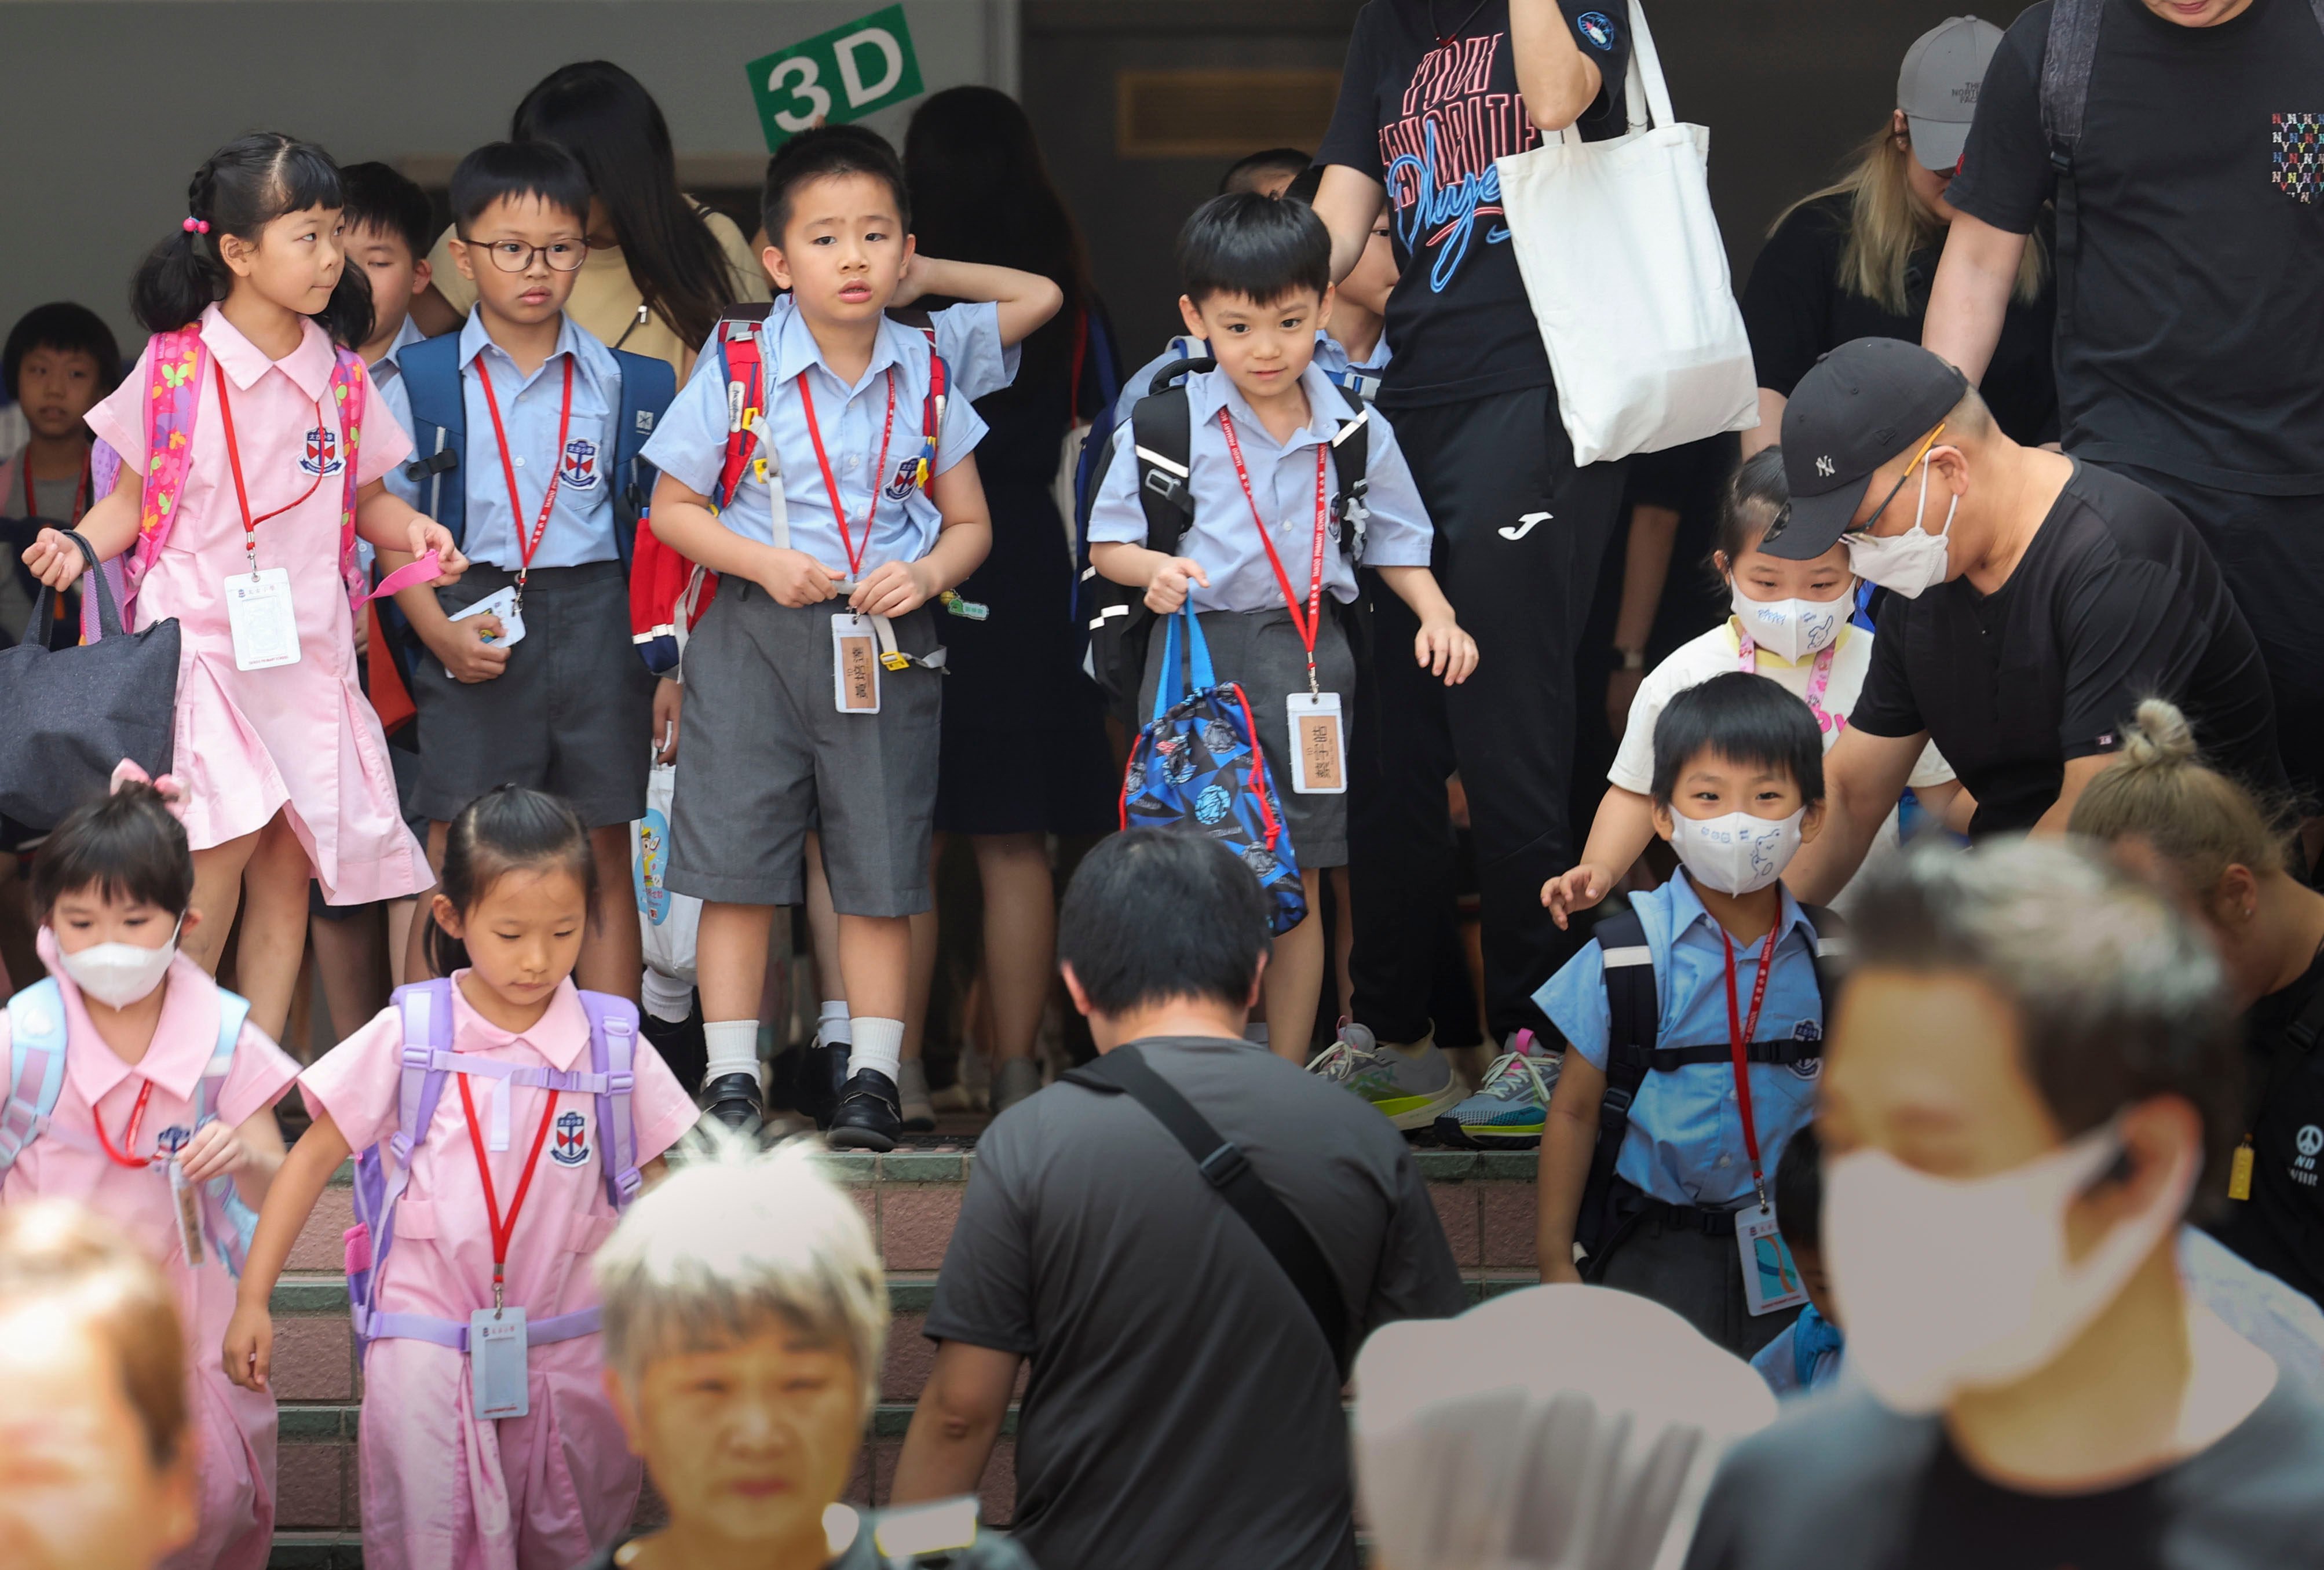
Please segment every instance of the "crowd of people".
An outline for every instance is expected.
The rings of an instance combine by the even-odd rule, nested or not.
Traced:
[[[1576,462],[1494,161],[1634,131],[1633,13],[1561,0],[1374,0],[1360,14],[1323,143],[1243,158],[1178,229],[1181,335],[1132,373],[1024,110],[982,87],[928,97],[899,149],[856,125],[807,128],[770,159],[754,233],[686,194],[660,108],[615,64],[554,71],[432,199],[397,171],[268,132],[219,148],[129,285],[142,349],[70,301],[28,312],[0,356],[22,431],[1,464],[0,680],[76,668],[91,727],[121,722],[130,639],[176,661],[168,752],[41,822],[0,817],[10,1073],[0,1123],[0,1452],[51,1469],[45,1493],[0,1482],[0,1540],[54,1565],[261,1566],[275,1535],[275,1289],[328,1184],[353,1161],[346,1280],[365,1379],[357,1476],[367,1564],[510,1566],[1354,1565],[1360,1499],[1375,1564],[2281,1565],[2309,1556],[2324,1440],[2324,1100],[2312,1060],[2324,995],[2324,660],[2298,528],[2324,500],[2324,134],[2300,87],[2324,78],[2324,5],[2292,0],[2040,0],[2007,27],[1956,16],[1906,51],[1892,115],[1833,183],[1779,216],[1741,291],[1758,423],[1636,458]],[[992,1111],[924,1325],[937,1351],[875,1519],[837,1507],[879,1390],[889,1305],[862,1214],[804,1142],[880,1153],[936,1123],[927,1067],[937,864],[959,835],[982,885],[979,1026]],[[1539,1285],[1472,1306],[1410,1145],[1536,1151]],[[811,933],[818,1028],[788,1043],[776,1005],[794,908]],[[1016,1506],[1007,1536],[980,1528],[971,1500],[1014,1412]],[[309,1062],[281,1046],[309,956],[339,1039]],[[1094,1053],[1045,1064],[1036,1044],[1062,1004]],[[674,899],[699,907],[682,960],[658,931]],[[649,1475],[669,1524],[632,1535]]]

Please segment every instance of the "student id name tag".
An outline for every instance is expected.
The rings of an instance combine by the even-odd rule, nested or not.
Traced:
[[[528,1348],[525,1311],[520,1307],[476,1310],[470,1316],[468,1347],[471,1364],[473,1416],[479,1420],[525,1417],[529,1411]]]
[[[1748,1205],[1736,1214],[1736,1236],[1739,1251],[1748,1314],[1759,1316],[1805,1304],[1807,1297],[1793,1256],[1780,1232],[1775,1209]]]
[[[856,613],[842,613],[832,616],[835,706],[839,713],[873,715],[881,711],[878,634],[871,617]]]
[[[236,666],[239,670],[251,671],[297,663],[300,658],[300,644],[287,569],[277,568],[227,577],[224,587]]]
[[[204,1264],[206,1257],[200,1207],[200,1187],[187,1178],[182,1162],[172,1159],[167,1163],[167,1175],[171,1195],[173,1211],[183,1257],[188,1266],[197,1268]]]
[[[1293,790],[1299,794],[1339,794],[1347,792],[1342,705],[1338,694],[1326,692],[1318,694],[1291,694],[1286,700],[1293,764]]]

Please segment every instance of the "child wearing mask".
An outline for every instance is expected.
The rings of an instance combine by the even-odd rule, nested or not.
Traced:
[[[1544,1281],[1593,1281],[1660,1300],[1730,1351],[1748,1357],[1781,1333],[1805,1296],[1781,1242],[1770,1178],[1787,1142],[1812,1113],[1825,1025],[1818,956],[1829,952],[1828,917],[1799,906],[1778,881],[1791,856],[1822,827],[1822,740],[1811,712],[1775,681],[1738,670],[1686,689],[1672,698],[1655,728],[1654,827],[1677,852],[1681,873],[1600,924],[1599,935],[1534,996],[1567,1042],[1541,1138],[1538,1240]],[[1600,1129],[1609,1090],[1634,1081],[1626,1123]],[[1642,1020],[1637,984],[1652,966]],[[1601,1138],[1613,1142],[1609,1170],[1596,1152]]]

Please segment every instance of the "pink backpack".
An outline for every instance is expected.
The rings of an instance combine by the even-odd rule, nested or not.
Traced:
[[[138,584],[168,539],[189,465],[200,387],[211,362],[198,324],[157,336],[151,346],[145,407],[146,457],[139,539],[130,550],[104,568],[112,577],[125,623],[132,614]],[[328,387],[344,434],[344,489],[339,570],[354,607],[359,610],[368,593],[357,559],[355,512],[359,489],[357,455],[368,381],[359,355],[337,346]],[[93,449],[93,492],[99,496],[111,494],[123,457],[100,440]],[[89,619],[93,596],[85,599],[84,620]]]

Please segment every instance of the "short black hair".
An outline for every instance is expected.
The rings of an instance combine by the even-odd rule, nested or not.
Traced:
[[[1082,861],[1065,894],[1059,916],[1058,952],[1097,1012],[1111,1015],[1175,998],[1209,998],[1240,1009],[1248,1003],[1261,956],[1272,951],[1268,902],[1251,870],[1229,847],[1209,836],[1167,829],[1134,828],[1104,840]]]
[[[345,194],[343,218],[349,229],[364,228],[403,240],[415,262],[427,258],[431,248],[434,230],[432,208],[426,194],[418,184],[390,165],[375,161],[346,165],[341,171]]]
[[[578,225],[586,225],[592,189],[587,174],[570,152],[549,142],[501,142],[479,146],[462,159],[450,178],[450,198],[453,216],[465,239],[468,228],[496,201],[535,197],[549,207],[571,214]]]
[[[902,162],[891,143],[870,127],[852,124],[824,126],[799,133],[786,143],[769,159],[761,200],[761,216],[769,244],[780,248],[790,217],[794,195],[799,188],[817,179],[861,174],[887,183],[898,207],[898,219],[906,234],[910,232],[911,219],[908,182]]]
[[[1279,201],[1250,191],[1211,198],[1188,218],[1177,242],[1177,261],[1185,294],[1198,306],[1214,293],[1240,294],[1264,305],[1304,289],[1321,296],[1331,284],[1331,239],[1323,221],[1305,203]]]
[[[1286,172],[1296,174],[1311,167],[1311,154],[1304,150],[1286,146],[1268,149],[1247,155],[1231,165],[1222,175],[1217,189],[1218,194],[1255,193],[1256,179],[1262,174]]]
[[[181,918],[189,906],[195,876],[188,834],[153,785],[126,782],[109,794],[77,808],[42,842],[31,867],[30,891],[36,916],[44,920],[60,897],[93,886],[105,900],[122,899],[152,905]]]
[[[1772,679],[1739,670],[1724,672],[1673,696],[1655,723],[1651,796],[1656,804],[1669,806],[1682,772],[1692,760],[1708,750],[1736,762],[1784,771],[1799,787],[1804,805],[1814,805],[1824,799],[1823,753],[1820,729],[1805,703]]]
[[[118,345],[108,327],[91,309],[72,301],[56,301],[33,308],[15,323],[0,351],[0,382],[11,402],[20,398],[19,374],[23,359],[35,348],[87,353],[96,361],[100,393],[109,393],[119,383],[122,374]]]
[[[1739,557],[1761,540],[1778,521],[1787,519],[1791,497],[1780,446],[1771,445],[1742,461],[1721,491],[1720,512],[1714,532],[1714,558],[1706,565],[1719,581],[1720,593],[1726,594],[1726,583],[1717,566],[1716,555],[1724,554],[1730,572]]]
[[[1773,1195],[1784,1240],[1796,1252],[1803,1250],[1821,1252],[1821,1220],[1823,1195],[1821,1169],[1821,1143],[1812,1122],[1801,1126],[1784,1147],[1774,1174]]]
[[[1282,193],[1283,199],[1296,200],[1312,206],[1319,191],[1323,171],[1323,165],[1310,165],[1294,178]]]

